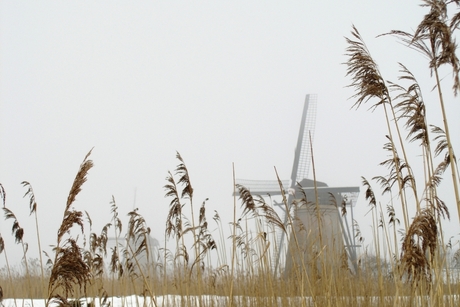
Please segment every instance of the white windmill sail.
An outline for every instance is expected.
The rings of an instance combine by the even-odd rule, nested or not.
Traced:
[[[305,100],[298,137],[293,166],[290,180],[280,180],[285,190],[284,192],[287,193],[289,188],[295,188],[297,182],[299,182],[304,179],[308,178],[311,156],[311,149],[309,136],[310,134],[313,141],[313,139],[316,120],[317,98],[317,94],[307,94]],[[244,186],[249,189],[252,193],[261,194],[280,195],[281,193],[279,183],[277,180],[258,180],[236,179],[236,183]]]
[[[311,156],[311,145],[313,142],[314,134],[314,130],[316,122],[317,98],[317,94],[307,94],[305,100],[298,137],[293,167],[291,177],[291,188],[295,187],[296,183],[304,179],[308,178],[310,168]]]

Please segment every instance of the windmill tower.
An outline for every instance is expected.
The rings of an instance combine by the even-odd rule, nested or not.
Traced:
[[[281,180],[288,206],[292,205],[295,199],[302,198],[295,191],[298,183],[309,201],[318,199],[318,205],[323,216],[320,222],[313,218],[311,210],[305,206],[296,209],[294,213],[299,220],[316,232],[321,232],[325,240],[322,244],[337,244],[346,250],[352,269],[356,269],[356,247],[353,230],[350,231],[347,219],[341,216],[337,207],[330,204],[331,195],[335,198],[336,204],[342,204],[351,205],[351,217],[353,221],[353,205],[359,193],[359,187],[330,187],[325,183],[308,179],[310,167],[312,148],[316,118],[317,100],[317,94],[308,94],[305,99],[293,164],[290,180]],[[278,180],[243,180],[237,179],[237,183],[247,187],[252,193],[262,195],[268,194],[273,196],[282,194]],[[285,235],[283,232],[279,240],[279,247],[276,258],[275,273],[278,269],[286,243]],[[291,248],[288,243],[285,268],[287,269],[291,266],[290,259]],[[285,211],[284,223],[287,224],[287,215]],[[298,236],[305,241],[309,238]]]

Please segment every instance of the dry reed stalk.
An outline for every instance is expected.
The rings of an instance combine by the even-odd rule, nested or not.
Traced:
[[[91,277],[91,272],[88,266],[85,262],[82,256],[81,250],[76,241],[71,236],[63,242],[64,235],[68,233],[74,225],[80,226],[82,234],[84,233],[82,216],[82,212],[76,210],[71,207],[80,191],[82,186],[86,182],[88,172],[93,166],[93,162],[88,159],[92,150],[90,150],[84,159],[80,166],[69,193],[65,207],[63,219],[57,233],[57,244],[55,248],[55,255],[48,286],[48,298],[46,304],[48,307],[51,302],[55,302],[60,305],[64,305],[68,304],[68,296],[74,293],[74,286],[78,285],[86,294],[86,286]],[[63,297],[57,292],[62,290],[64,293]]]
[[[189,270],[189,274],[185,274],[186,296],[188,301],[190,290],[190,278],[192,274],[192,270],[196,267],[198,281],[193,285],[197,287],[198,292],[202,294],[203,281],[201,265],[195,265],[200,262],[206,251],[202,251],[201,248],[208,243],[211,248],[213,247],[212,240],[209,235],[200,236],[197,232],[199,229],[204,230],[207,226],[204,222],[200,226],[196,226],[193,202],[193,189],[191,184],[189,172],[181,156],[177,151],[176,157],[180,162],[174,173],[180,177],[176,185],[173,175],[169,171],[167,179],[168,183],[165,187],[166,193],[165,197],[173,197],[170,206],[170,210],[167,218],[166,227],[166,231],[167,237],[175,236],[176,240],[176,252],[175,259],[183,258],[183,268]],[[193,242],[192,248],[194,249],[195,256],[190,268],[188,268],[190,259],[184,239],[184,237],[188,232],[192,232]],[[183,214],[182,209],[183,205],[180,200],[188,201],[190,205],[191,221]],[[182,185],[182,190],[180,193],[177,185]],[[209,241],[205,242],[200,241],[200,237]],[[202,303],[202,298],[200,294],[198,300]],[[180,284],[182,284],[182,278],[180,278]]]
[[[131,259],[134,259],[135,265],[137,269],[137,272],[141,275],[143,283],[143,289],[142,293],[146,293],[151,297],[151,301],[155,307],[157,306],[155,295],[150,286],[147,280],[146,274],[144,272],[145,268],[140,265],[138,258],[140,255],[144,255],[148,261],[149,257],[148,241],[147,238],[149,235],[149,229],[146,225],[145,220],[137,211],[136,209],[127,214],[130,218],[128,223],[128,227],[126,240],[127,244],[127,251],[126,255]],[[130,270],[130,278],[135,276],[134,270]]]
[[[236,246],[236,191],[237,187],[236,185],[235,170],[234,163],[232,163],[232,168],[233,190],[233,211],[232,234],[232,242],[231,265],[230,281],[229,298],[229,306],[233,306],[233,293],[235,268]]]
[[[311,131],[309,131],[310,155],[311,153],[311,162],[313,174],[314,189],[315,197],[315,208],[317,220],[319,237],[320,247],[321,251],[322,250],[328,246],[324,245],[322,230],[322,221],[320,213],[320,209],[318,189],[317,185],[316,170],[314,156],[312,141],[311,135]],[[322,269],[325,273],[326,269],[326,266],[324,258],[324,256],[320,257]],[[323,278],[322,281],[324,280]]]
[[[14,301],[14,305],[17,307],[16,293],[15,289],[16,289],[13,284],[13,279],[9,261],[5,247],[4,239],[3,238],[0,233],[0,254],[3,253],[5,258],[7,275],[8,279],[8,282],[11,289],[11,296],[13,297]],[[2,197],[3,201],[5,205],[5,201],[6,195],[3,189],[3,187],[0,183],[0,191],[2,191],[0,196]]]
[[[460,220],[460,201],[458,187],[458,169],[455,164],[455,157],[449,135],[444,100],[439,75],[439,68],[443,65],[451,65],[453,72],[453,89],[455,96],[460,88],[459,75],[459,61],[455,53],[457,46],[455,42],[453,32],[458,28],[459,14],[454,15],[449,24],[448,12],[447,8],[449,4],[454,2],[459,6],[457,1],[447,1],[431,0],[424,2],[423,6],[428,7],[430,11],[424,17],[422,21],[418,26],[414,34],[401,31],[392,31],[388,34],[395,35],[411,48],[426,56],[429,61],[429,68],[434,76],[444,123],[444,131],[436,127],[431,130],[435,133],[441,132],[434,140],[440,140],[434,152],[435,158],[442,150],[448,150],[444,159],[435,169],[428,134],[428,130],[425,115],[425,110],[421,96],[421,92],[414,77],[406,68],[402,66],[403,77],[413,83],[399,97],[403,96],[402,113],[408,118],[407,125],[409,129],[409,136],[414,135],[411,141],[421,139],[427,173],[425,181],[424,199],[432,212],[441,232],[441,243],[444,239],[442,232],[441,218],[449,217],[449,212],[446,205],[438,196],[436,190],[448,165],[451,164],[451,170],[458,213]],[[438,264],[436,264],[435,274],[439,276]],[[438,261],[437,255],[433,261]],[[450,281],[448,285],[450,290]]]
[[[270,297],[274,298],[277,296],[275,291],[273,278],[277,275],[270,273],[271,267],[269,260],[270,259],[270,250],[271,244],[267,232],[275,232],[276,227],[286,234],[286,227],[274,209],[266,203],[262,196],[259,195],[254,198],[248,189],[241,185],[236,184],[235,188],[237,189],[243,210],[240,220],[244,219],[247,223],[247,218],[251,218],[255,219],[256,233],[256,238],[251,238],[246,234],[242,234],[234,237],[237,241],[237,246],[242,248],[242,250],[246,255],[251,254],[245,259],[251,259],[252,254],[257,258],[248,262],[247,266],[254,271],[256,275],[263,274],[267,276],[264,280],[265,290]],[[273,230],[264,229],[264,225]],[[251,250],[247,249],[251,246],[256,246]],[[273,242],[276,242],[276,238],[274,238]],[[254,268],[255,264],[258,266]]]
[[[114,228],[115,241],[115,245],[112,249],[111,254],[109,267],[112,278],[111,285],[112,293],[115,293],[115,278],[120,281],[120,287],[119,294],[123,296],[127,293],[124,275],[124,270],[123,265],[121,260],[120,249],[120,241],[119,243],[120,234],[122,231],[122,223],[118,215],[118,209],[115,198],[112,194],[112,199],[110,203],[111,207],[112,221]],[[122,300],[122,306],[124,307],[126,303],[125,300]],[[112,306],[113,304],[113,297],[112,299]]]
[[[460,220],[460,199],[459,184],[455,167],[455,156],[453,150],[446,113],[445,104],[441,87],[441,80],[439,76],[439,68],[444,65],[452,66],[453,82],[452,90],[456,97],[460,88],[460,62],[456,54],[457,46],[454,33],[458,28],[460,17],[459,13],[455,14],[449,21],[448,10],[448,5],[455,2],[458,6],[458,1],[434,0],[424,0],[422,6],[428,7],[430,11],[424,17],[418,26],[414,34],[397,30],[391,31],[389,34],[397,36],[401,41],[428,58],[428,66],[431,72],[431,75],[435,77],[435,82],[441,110],[446,137],[448,153],[451,166],[452,180],[454,188],[454,193],[457,205],[458,216]]]
[[[283,203],[285,208],[285,212],[287,215],[287,219],[289,227],[291,230],[295,245],[296,250],[299,255],[301,254],[301,250],[299,242],[294,228],[294,224],[293,219],[290,213],[291,211],[290,205],[288,203],[284,188],[277,171],[275,166],[274,170],[279,184]],[[307,270],[303,261],[301,261],[302,269],[300,270],[296,267],[297,265],[294,257],[294,253],[291,253],[293,264],[294,262],[294,268],[297,280],[301,286],[301,294],[302,298],[305,294],[303,292],[304,290],[303,285],[306,284],[314,301],[315,301],[315,293],[313,287],[312,289],[312,284],[309,277],[308,278]],[[307,303],[306,302],[302,302],[303,306]],[[306,280],[304,283],[304,278]]]
[[[188,262],[188,254],[186,248],[183,234],[184,230],[183,219],[184,217],[182,211],[183,206],[180,201],[180,197],[177,185],[171,172],[168,172],[167,180],[168,184],[163,187],[166,191],[165,197],[172,197],[170,204],[170,209],[167,218],[165,235],[168,240],[172,235],[175,239],[176,243],[176,254],[174,257],[174,268],[177,265],[176,260],[181,256],[183,260],[182,266],[184,269],[187,268]],[[175,284],[180,286],[179,288],[182,294],[182,289],[184,283],[180,282]],[[182,270],[177,270],[179,276],[179,280],[183,281],[182,280]],[[188,297],[189,287],[186,284],[186,293]],[[185,274],[186,277],[189,274]]]
[[[423,192],[424,195],[423,200],[427,203],[427,207],[435,213],[435,217],[439,225],[441,243],[440,246],[444,249],[444,236],[442,230],[441,218],[450,218],[449,212],[443,201],[438,198],[437,187],[441,180],[441,176],[440,171],[444,172],[443,162],[441,162],[441,170],[439,166],[435,171],[427,120],[426,121],[425,106],[420,87],[414,76],[404,65],[400,64],[402,74],[398,79],[409,81],[410,85],[406,88],[398,85],[391,86],[400,93],[395,99],[401,100],[396,106],[400,111],[400,117],[407,120],[405,125],[408,130],[408,138],[410,142],[419,141],[422,149],[422,156],[424,157],[425,181],[425,188]],[[436,253],[434,274],[436,275],[435,281],[441,280],[439,276],[440,272],[439,268],[443,266],[439,261],[438,253]],[[439,293],[439,281],[435,293]],[[450,161],[446,156],[445,160]],[[437,156],[437,151],[434,156]],[[448,286],[450,289],[450,282]]]
[[[193,268],[196,264],[197,265],[201,266],[200,270],[204,272],[205,268],[204,267],[204,258],[210,258],[210,251],[214,250],[217,246],[215,241],[208,229],[208,225],[206,217],[206,208],[205,204],[208,199],[205,199],[203,202],[199,212],[199,223],[197,227],[199,231],[197,237],[196,244],[198,244],[200,253],[193,263],[190,270],[190,274],[192,274]]]
[[[379,228],[381,228],[385,238],[384,243],[384,247],[387,246],[389,250],[389,260],[390,264],[391,272],[386,272],[385,276],[388,274],[396,279],[396,283],[399,283],[399,273],[398,269],[399,261],[397,256],[396,258],[397,252],[397,248],[396,235],[394,238],[395,242],[394,242],[396,250],[393,254],[392,250],[392,246],[390,237],[388,229],[386,225],[395,225],[395,221],[394,212],[387,205],[387,213],[388,211],[390,221],[387,223],[384,216],[382,207],[379,202],[380,217],[381,215]],[[387,252],[384,252],[384,263],[387,263]],[[397,286],[401,286],[401,284],[397,284]],[[396,233],[394,230],[394,236]]]
[[[43,261],[41,244],[39,228],[38,219],[37,208],[38,206],[36,201],[34,192],[32,186],[29,182],[25,181],[22,182],[23,187],[27,187],[27,191],[24,195],[24,197],[29,196],[29,201],[30,215],[34,214],[35,220],[36,231],[39,256],[40,264],[41,278],[41,282],[43,286],[43,297],[46,297],[46,288],[44,278],[45,280],[44,273],[44,265]]]
[[[28,286],[28,291],[27,291],[32,303],[32,307],[34,307],[32,290],[30,276],[29,267],[27,259],[28,244],[23,241],[24,229],[20,225],[16,217],[13,212],[9,208],[3,207],[5,215],[5,220],[11,219],[13,220],[12,233],[17,244],[21,244],[23,252],[23,257],[25,266],[26,274],[26,278]]]
[[[367,102],[372,99],[378,100],[371,108],[372,110],[382,105],[384,110],[387,128],[389,135],[388,137],[392,143],[393,138],[387,106],[389,105],[396,120],[391,102],[389,91],[376,63],[372,57],[357,28],[353,26],[352,33],[353,39],[345,38],[348,45],[346,49],[348,60],[345,64],[348,66],[347,71],[347,76],[351,76],[351,84],[348,86],[354,88],[356,92],[351,98],[357,98],[352,107],[359,108],[362,104]],[[403,193],[404,189],[399,165],[395,163],[395,173],[398,184],[398,190],[400,194],[401,207],[403,211],[405,228],[407,229],[409,224],[408,220],[407,205],[405,197]],[[393,162],[398,163],[399,159],[397,155],[396,148],[392,145]],[[399,137],[399,128],[395,121]],[[416,192],[414,192],[416,199],[417,197]],[[404,146],[402,148],[405,154]]]
[[[193,243],[195,254],[195,260],[199,258],[200,252],[200,246],[197,241],[198,241],[196,230],[194,213],[193,200],[193,194],[194,190],[191,184],[190,177],[188,170],[183,159],[177,151],[176,158],[181,162],[176,168],[176,173],[179,177],[178,185],[182,185],[182,191],[181,198],[189,201],[190,205],[191,219],[191,227],[184,230],[184,234],[191,230],[193,234]],[[198,265],[197,270],[199,276],[198,287],[201,287],[201,273],[200,268]]]
[[[401,101],[395,107],[400,113],[400,119],[406,119],[405,125],[408,130],[408,136],[409,142],[420,141],[420,145],[422,149],[422,155],[424,160],[425,182],[424,199],[430,207],[434,209],[433,205],[437,196],[436,186],[433,181],[435,174],[433,157],[426,114],[425,104],[423,100],[421,89],[415,77],[404,65],[400,64],[400,73],[399,80],[404,80],[409,82],[409,86],[406,88],[402,86],[394,84],[391,85],[392,90],[400,93],[394,98]],[[440,176],[435,176],[436,180],[441,180]]]
[[[90,226],[89,244],[88,249],[83,252],[83,258],[90,270],[92,279],[90,283],[91,286],[88,292],[90,297],[97,297],[100,306],[107,306],[108,302],[108,294],[104,286],[103,279],[105,271],[105,259],[107,255],[107,251],[108,231],[112,224],[107,224],[103,227],[100,236],[93,232],[91,232],[92,226],[92,221],[88,212],[85,212]]]

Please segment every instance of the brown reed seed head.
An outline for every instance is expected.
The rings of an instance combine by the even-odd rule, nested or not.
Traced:
[[[388,101],[388,89],[379,71],[376,63],[371,56],[369,51],[356,27],[353,25],[352,33],[353,39],[345,38],[348,45],[346,49],[346,56],[348,56],[348,60],[345,64],[348,66],[346,75],[351,77],[352,82],[349,86],[355,88],[355,94],[351,97],[357,99],[352,107],[359,108],[363,102],[364,104],[375,97],[378,101],[370,108],[374,109],[378,106]]]
[[[89,282],[91,275],[90,269],[83,259],[82,254],[79,247],[74,239],[69,238],[62,247],[58,247],[56,251],[56,259],[51,272],[49,283],[49,292],[52,297],[56,295],[55,291],[59,289],[63,289],[66,298],[67,297],[75,292],[74,286],[77,285],[86,292],[86,284]]]
[[[87,178],[88,171],[93,167],[93,163],[92,160],[87,160],[92,150],[90,150],[83,161],[75,178],[72,186],[68,196],[66,207],[66,211],[67,211],[71,208],[70,207],[75,200],[77,195],[78,195],[81,190],[82,185],[86,182]]]
[[[432,211],[428,209],[422,209],[414,219],[407,232],[402,245],[401,260],[404,270],[409,280],[413,282],[417,282],[423,278],[429,282],[431,281],[431,267],[434,259],[434,255],[437,245],[438,228]]]
[[[455,42],[453,31],[458,27],[458,12],[449,22],[447,10],[448,1],[442,0],[424,0],[423,6],[430,8],[430,12],[424,16],[424,18],[417,28],[413,36],[413,41],[417,41],[426,40],[430,42],[431,53],[430,62],[430,68],[432,69],[440,67],[442,65],[447,64],[452,67],[454,80],[453,89],[455,96],[460,88],[459,69],[459,60],[456,55],[457,46]]]
[[[256,206],[252,195],[250,191],[245,187],[243,185],[237,184],[236,187],[239,193],[239,198],[242,202],[241,206],[244,208],[243,211],[242,216],[244,216],[249,213],[255,213],[256,209]]]

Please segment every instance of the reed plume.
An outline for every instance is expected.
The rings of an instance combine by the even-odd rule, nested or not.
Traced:
[[[353,87],[356,91],[352,98],[356,98],[356,100],[352,107],[359,108],[363,103],[367,103],[371,99],[376,98],[376,103],[370,107],[374,109],[379,106],[389,102],[389,95],[387,87],[383,78],[380,73],[378,66],[371,56],[369,51],[356,27],[352,26],[352,33],[353,39],[345,38],[348,45],[346,50],[348,58],[346,75],[351,77],[351,83],[348,87]]]
[[[436,221],[432,211],[428,209],[424,209],[417,214],[410,226],[404,239],[401,252],[401,261],[408,280],[416,284],[423,279],[430,283],[432,275],[431,269],[433,262],[437,245],[438,229]]]
[[[54,300],[61,304],[67,303],[68,296],[74,293],[74,286],[77,286],[85,292],[87,283],[91,280],[91,271],[89,267],[83,259],[82,252],[75,239],[70,236],[63,242],[63,238],[65,234],[70,234],[71,228],[75,225],[80,226],[81,232],[84,234],[83,213],[72,208],[71,207],[81,190],[82,185],[86,182],[88,172],[93,166],[92,160],[88,160],[92,150],[90,150],[84,159],[80,166],[69,193],[64,212],[64,216],[57,234],[57,244],[54,250],[55,255],[48,286],[48,297],[47,306]],[[60,288],[64,292],[62,296],[58,291]]]
[[[86,285],[89,281],[91,276],[89,268],[82,256],[81,250],[77,243],[74,239],[70,238],[65,241],[65,243],[56,249],[56,259],[53,265],[49,282],[48,292],[50,293],[49,299],[52,300],[55,296],[57,290],[61,288],[64,292],[64,298],[67,298],[74,293],[74,286],[77,285],[86,292]]]
[[[268,225],[272,225],[279,229],[285,233],[287,232],[285,223],[281,219],[276,211],[272,207],[267,204],[262,196],[258,195],[254,198],[249,189],[241,185],[237,184],[236,187],[238,191],[239,197],[241,201],[241,205],[243,209],[242,218],[251,213],[255,217],[262,217]]]

